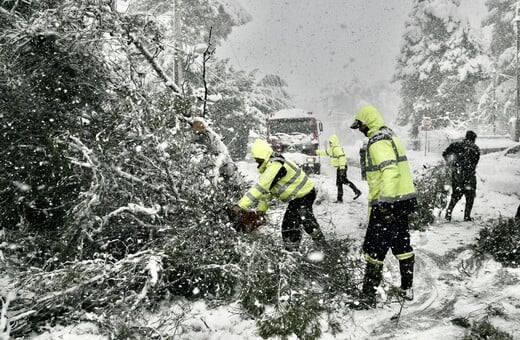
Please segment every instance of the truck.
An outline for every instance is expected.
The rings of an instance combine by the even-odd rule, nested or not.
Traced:
[[[315,152],[319,147],[319,138],[320,134],[323,130],[323,124],[315,116],[313,112],[307,111],[300,109],[283,109],[269,114],[267,118],[266,128],[267,128],[266,134],[267,140],[274,150],[285,155],[291,160],[297,163],[308,174],[320,174],[321,168],[320,157],[316,156]]]

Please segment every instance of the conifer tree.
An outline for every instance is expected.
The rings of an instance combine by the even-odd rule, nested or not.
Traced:
[[[486,76],[486,71],[489,66],[489,62],[479,41],[473,33],[467,20],[463,18],[458,9],[461,0],[416,0],[405,26],[404,41],[397,62],[397,69],[393,79],[400,81],[402,102],[397,120],[400,125],[410,124],[411,137],[417,137],[421,120],[425,115],[432,118],[434,128],[449,126],[452,121],[460,121],[467,120],[470,106],[475,103],[475,84]]]
[[[496,130],[505,130],[509,119],[515,115],[516,81],[515,82],[516,62],[515,56],[516,52],[516,37],[514,20],[517,1],[513,0],[487,0],[485,4],[488,10],[488,15],[482,20],[482,26],[486,28],[491,28],[491,39],[489,52],[493,61],[494,66],[491,74],[491,79],[480,100],[480,107],[481,121],[488,123]]]

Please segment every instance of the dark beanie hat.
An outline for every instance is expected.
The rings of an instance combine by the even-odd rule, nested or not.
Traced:
[[[466,133],[466,137],[464,137],[468,140],[475,141],[475,140],[477,136],[477,135],[474,131],[468,130]]]

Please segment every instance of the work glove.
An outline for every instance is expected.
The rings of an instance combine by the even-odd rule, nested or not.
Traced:
[[[233,212],[238,215],[240,213],[244,210],[245,209],[243,209],[239,206],[237,205],[235,205],[231,208],[232,212]]]
[[[264,211],[257,210],[256,212],[257,218],[256,223],[257,227],[258,227],[266,223],[266,212]]]
[[[243,209],[237,205],[236,205],[231,208],[232,215],[234,215],[232,219],[233,223],[233,228],[240,232],[250,232],[256,229],[260,226],[265,223],[265,212],[258,211],[254,211]]]

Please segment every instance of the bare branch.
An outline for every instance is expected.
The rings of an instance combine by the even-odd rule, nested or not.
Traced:
[[[207,104],[208,90],[206,76],[206,62],[209,61],[215,50],[211,48],[212,46],[211,38],[212,32],[212,27],[210,27],[208,41],[208,45],[206,49],[203,54],[203,74],[202,74],[204,86],[204,91],[203,108],[202,117],[206,117]]]
[[[159,64],[155,60],[153,54],[149,52],[146,48],[134,34],[128,32],[128,35],[131,41],[141,53],[149,63],[155,71],[159,77],[159,78],[163,80],[165,85],[172,90],[175,95],[181,97],[182,95],[181,90],[174,81],[169,78]]]

